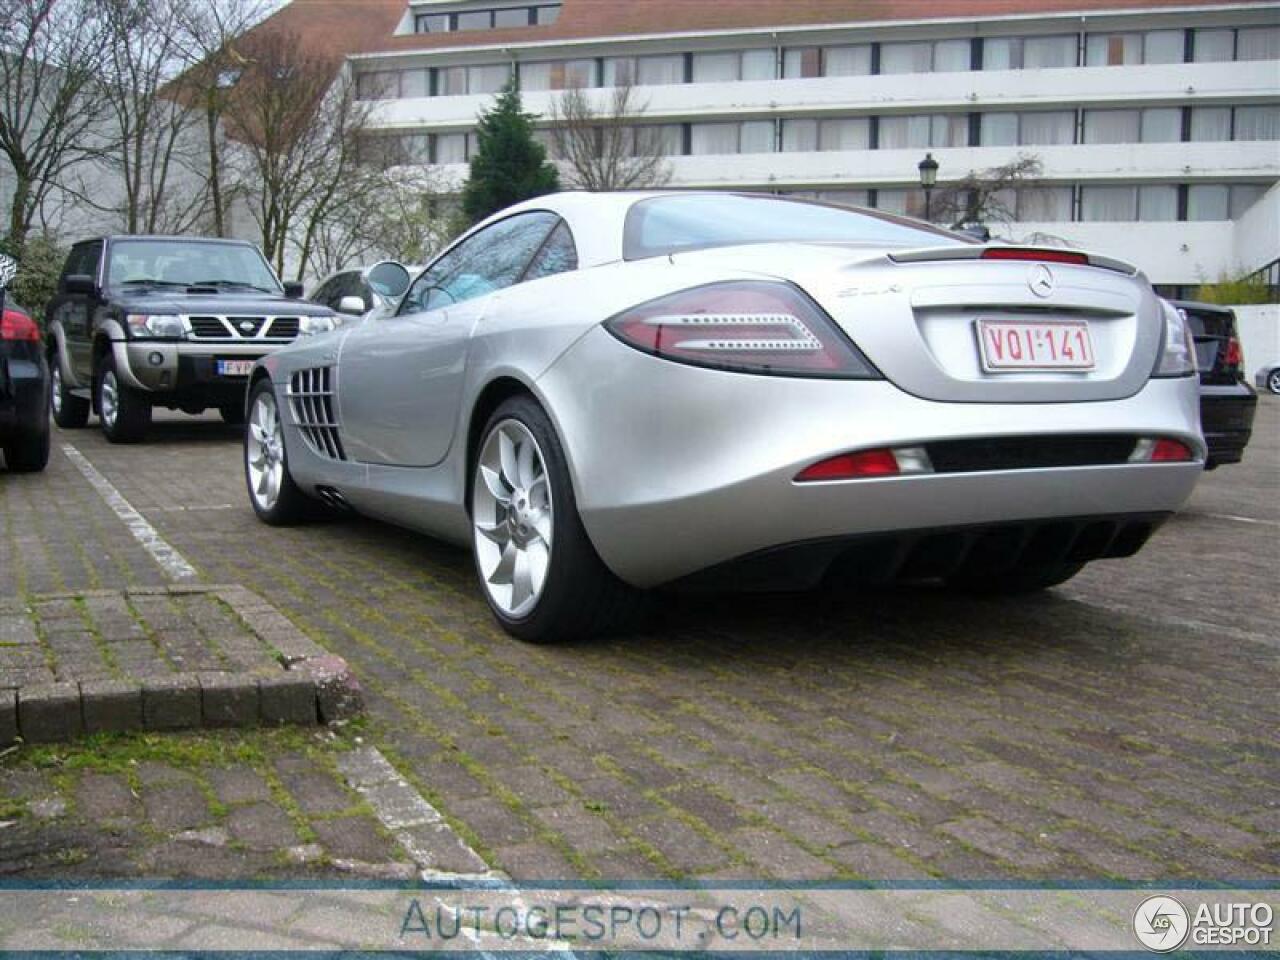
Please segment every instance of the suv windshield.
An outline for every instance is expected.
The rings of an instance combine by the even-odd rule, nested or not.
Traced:
[[[861,211],[812,201],[763,196],[687,194],[651,198],[637,202],[628,212],[624,232],[624,258],[628,260],[712,247],[779,242],[865,243],[918,246],[968,243],[973,241],[929,225],[872,211]]]
[[[157,283],[164,285],[212,285],[243,286],[274,293],[282,289],[256,246],[192,240],[144,240],[122,239],[111,242],[109,285]]]

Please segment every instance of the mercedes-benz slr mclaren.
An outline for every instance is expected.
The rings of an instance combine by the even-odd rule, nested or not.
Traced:
[[[932,580],[996,594],[1037,590],[1063,582],[1091,561],[1129,556],[1187,499],[1203,468],[1193,348],[1184,319],[1156,296],[1146,279],[1128,264],[1081,251],[989,244],[885,213],[768,196],[664,192],[547,196],[508,209],[471,229],[418,275],[392,317],[300,341],[259,361],[249,388],[245,467],[251,505],[268,524],[295,522],[315,499],[470,546],[488,605],[508,632],[536,642],[596,633],[618,624],[640,592],[658,588],[799,589],[834,583]]]

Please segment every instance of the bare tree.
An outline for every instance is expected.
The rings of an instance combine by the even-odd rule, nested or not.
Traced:
[[[244,195],[260,232],[263,251],[282,273],[287,250],[292,244],[298,251],[301,272],[306,270],[320,227],[338,215],[357,164],[357,147],[369,115],[370,103],[357,99],[353,77],[336,56],[307,51],[294,35],[273,32],[247,36],[238,46],[246,68],[224,113],[229,135],[242,145],[245,159],[241,174],[249,188]]]
[[[204,212],[208,199],[208,183],[203,174],[197,134],[198,116],[179,100],[177,81],[188,64],[189,45],[184,20],[193,6],[183,0],[102,0],[111,35],[106,65],[105,97],[114,126],[104,158],[117,175],[122,186],[122,199],[115,211],[126,232],[184,232],[192,228]],[[92,194],[86,191],[86,201],[93,202]]]
[[[638,123],[648,105],[637,101],[634,86],[628,79],[614,87],[608,95],[607,105],[597,108],[591,95],[578,86],[570,87],[555,99],[550,115],[551,123],[552,153],[566,167],[563,178],[566,186],[591,191],[609,191],[661,186],[669,180],[670,172],[659,127]]]
[[[34,221],[40,217],[46,201],[63,187],[68,170],[101,154],[99,114],[104,90],[97,77],[109,34],[96,0],[5,0],[0,5],[0,34],[5,48],[0,51],[0,151],[13,170],[15,185],[5,233],[9,246],[20,249]]]
[[[226,236],[229,230],[228,211],[233,198],[227,187],[225,165],[226,140],[223,119],[248,64],[238,41],[272,6],[270,0],[174,0],[183,39],[183,54],[188,66],[172,87],[176,98],[202,115],[204,123],[205,167],[204,177],[208,192],[212,232],[217,236]]]
[[[940,189],[932,204],[933,218],[940,222],[951,222],[958,226],[964,224],[1004,224],[1015,220],[1016,191],[1039,179],[1043,172],[1042,162],[1036,154],[1019,153],[1014,159],[1003,165],[982,171],[972,171],[965,177]]]

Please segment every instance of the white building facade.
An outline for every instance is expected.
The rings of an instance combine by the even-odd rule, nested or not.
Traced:
[[[1179,294],[1223,276],[1269,270],[1273,284],[1280,278],[1280,3],[1118,3],[1079,11],[1044,12],[1046,5],[1027,0],[1015,14],[948,16],[949,2],[912,5],[937,17],[761,26],[755,25],[688,31],[673,16],[670,30],[556,37],[587,4],[627,4],[627,0],[489,1],[420,0],[409,5],[385,48],[348,55],[364,97],[373,101],[377,145],[391,164],[432,165],[450,183],[465,180],[476,116],[516,70],[528,111],[546,118],[558,91],[579,84],[604,100],[622,77],[630,79],[645,110],[636,123],[659,126],[674,187],[759,190],[815,197],[919,215],[925,206],[916,168],[927,152],[937,159],[939,187],[1030,153],[1041,161],[1042,175],[1006,196],[1011,222],[988,224],[996,235],[1018,240],[1048,236],[1135,262],[1166,292]]]

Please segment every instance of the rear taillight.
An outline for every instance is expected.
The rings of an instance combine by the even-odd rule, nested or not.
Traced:
[[[1145,437],[1138,440],[1130,457],[1130,462],[1151,463],[1189,462],[1195,459],[1195,453],[1189,446],[1180,440],[1164,437]]]
[[[933,467],[926,449],[921,446],[906,446],[900,447],[871,449],[840,454],[817,462],[802,470],[795,478],[795,482],[817,482],[933,473]]]
[[[0,318],[0,340],[11,341],[40,341],[40,332],[38,327],[32,319],[23,313],[13,310],[4,310]]]
[[[1241,343],[1237,338],[1231,337],[1227,342],[1224,350],[1222,363],[1227,367],[1238,368],[1243,366],[1244,358]]]
[[[1090,265],[1089,257],[1085,254],[1076,252],[1049,249],[1033,248],[1012,248],[997,247],[985,249],[980,258],[984,260],[1004,260],[1050,262],[1084,265]]]
[[[673,361],[725,370],[763,374],[862,379],[880,379],[878,372],[814,302],[790,284],[764,281],[733,281],[706,285],[669,295],[633,308],[606,321],[605,327],[616,337],[636,349]]]

